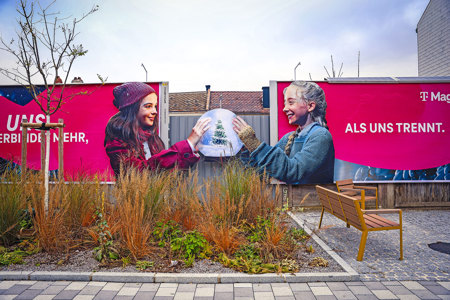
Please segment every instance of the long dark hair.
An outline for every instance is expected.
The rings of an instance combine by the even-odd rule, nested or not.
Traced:
[[[129,106],[125,107],[113,116],[109,120],[105,130],[105,135],[104,146],[109,141],[116,139],[122,141],[130,146],[133,155],[138,156],[144,154],[141,145],[143,142],[147,141],[152,155],[159,153],[164,149],[164,143],[158,135],[157,133],[158,115],[155,117],[153,126],[144,129],[140,126],[138,118],[136,117],[140,107],[142,100]]]

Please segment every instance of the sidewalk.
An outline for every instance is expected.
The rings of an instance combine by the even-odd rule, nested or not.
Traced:
[[[361,232],[352,227],[347,229],[344,222],[326,212],[323,217],[322,228],[318,230],[321,211],[317,210],[295,213],[296,217],[302,220],[307,227],[314,231],[316,235],[332,249],[359,274],[361,280],[420,280],[443,281],[450,280],[450,255],[433,250],[427,245],[436,242],[450,242],[450,210],[402,210],[404,260],[399,261],[399,230],[389,231],[369,232],[363,260],[359,263],[356,259],[361,236]],[[389,219],[398,221],[398,215],[394,214],[382,215]]]

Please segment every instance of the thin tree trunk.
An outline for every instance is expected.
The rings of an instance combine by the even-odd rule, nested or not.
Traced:
[[[45,183],[44,181],[45,187],[45,193],[44,198],[45,212],[48,213],[49,197],[49,167],[50,147],[50,130],[46,130],[46,140],[45,161],[45,168],[44,173]],[[46,122],[50,124],[50,117],[48,114],[46,117]]]

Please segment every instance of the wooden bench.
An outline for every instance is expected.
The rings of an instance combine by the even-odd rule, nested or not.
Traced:
[[[377,209],[379,208],[378,203],[378,192],[377,187],[365,186],[354,185],[353,180],[351,179],[346,179],[344,180],[340,180],[336,181],[336,185],[339,192],[343,193],[359,200],[362,200],[361,205],[362,209],[365,209],[365,205],[366,201],[370,201],[375,200],[375,208]],[[366,194],[365,190],[371,190],[376,192],[374,196]]]
[[[316,189],[322,206],[322,210],[319,225],[320,229],[325,210],[326,211],[347,223],[347,227],[352,226],[361,231],[362,233],[357,259],[359,261],[363,260],[364,251],[367,238],[368,232],[372,231],[391,230],[399,230],[400,236],[400,261],[403,257],[402,226],[402,211],[399,209],[387,209],[367,210],[361,209],[361,201],[350,196],[327,189],[320,186],[316,185]],[[398,213],[399,217],[399,223],[392,221],[378,215],[381,214],[391,214],[393,213]]]

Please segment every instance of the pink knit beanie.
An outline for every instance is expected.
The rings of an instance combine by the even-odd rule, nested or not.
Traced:
[[[139,101],[148,95],[156,92],[153,88],[147,84],[140,82],[128,82],[114,88],[113,93],[114,97],[113,104],[120,110],[133,104]]]

